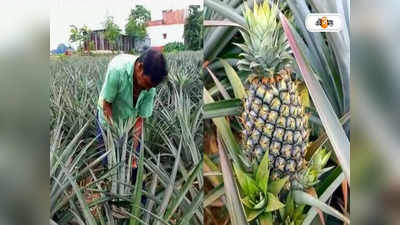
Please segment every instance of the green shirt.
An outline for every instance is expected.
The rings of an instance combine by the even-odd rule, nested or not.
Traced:
[[[112,118],[114,122],[124,122],[131,117],[135,118],[138,116],[145,118],[149,118],[152,114],[154,97],[156,92],[154,87],[147,91],[145,90],[141,91],[135,106],[133,106],[133,90],[134,86],[133,81],[134,64],[137,58],[137,56],[122,54],[113,58],[109,63],[102,88],[100,93],[98,102],[99,120],[102,126],[106,127],[108,124],[103,113],[103,100],[112,103]]]

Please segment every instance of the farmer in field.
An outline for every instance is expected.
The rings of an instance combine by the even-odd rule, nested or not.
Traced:
[[[139,138],[140,140],[143,124],[143,119],[152,116],[153,103],[156,92],[155,88],[167,75],[167,70],[165,58],[161,52],[149,49],[138,57],[133,55],[123,54],[117,56],[112,59],[108,66],[104,81],[99,97],[97,109],[98,109],[97,116],[98,134],[100,144],[104,144],[101,131],[105,131],[106,126],[113,126],[117,123],[125,122],[131,117],[136,118],[133,131],[133,149],[139,150]],[[133,169],[137,167],[136,157],[133,157],[132,165]],[[106,159],[102,164],[106,164]]]

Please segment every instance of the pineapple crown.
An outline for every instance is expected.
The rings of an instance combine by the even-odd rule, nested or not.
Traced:
[[[244,39],[244,44],[234,43],[244,51],[239,55],[245,58],[238,61],[238,67],[240,70],[247,71],[260,75],[271,77],[282,69],[284,69],[287,65],[292,63],[293,59],[291,55],[289,46],[281,24],[277,22],[278,8],[274,3],[270,8],[268,1],[265,1],[259,5],[254,1],[254,8],[252,11],[245,3],[245,7],[242,11],[246,21],[246,24],[240,32]]]

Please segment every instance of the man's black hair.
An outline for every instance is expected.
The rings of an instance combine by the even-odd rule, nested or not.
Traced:
[[[163,55],[160,51],[157,51],[152,49],[148,49],[141,54],[137,60],[138,62],[142,62],[143,64],[143,69],[144,74],[150,76],[152,84],[156,86],[163,81],[163,80],[167,75],[168,73],[167,68],[166,61]]]

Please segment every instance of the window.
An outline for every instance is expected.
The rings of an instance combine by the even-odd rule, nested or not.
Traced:
[[[166,39],[167,37],[167,33],[163,33],[163,39]]]

